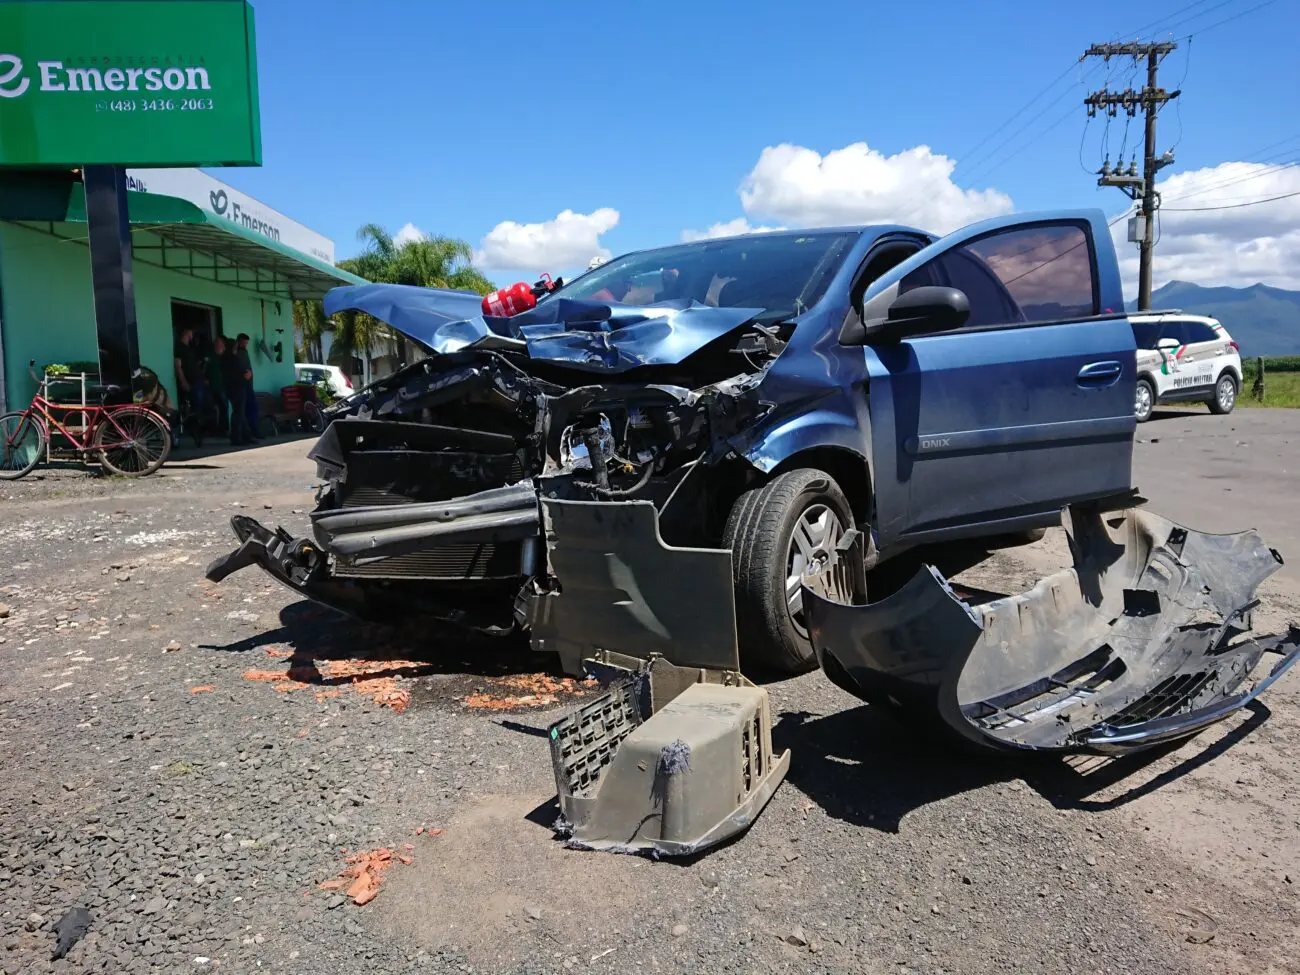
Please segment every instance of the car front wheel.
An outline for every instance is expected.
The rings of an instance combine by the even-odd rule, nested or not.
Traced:
[[[1134,412],[1138,422],[1144,422],[1150,419],[1155,405],[1155,391],[1150,381],[1146,379],[1139,379],[1136,384]]]
[[[1208,403],[1212,414],[1225,415],[1233,411],[1238,393],[1238,387],[1235,379],[1230,373],[1225,373],[1219,380],[1216,385],[1214,398]]]
[[[817,666],[801,599],[804,584],[830,599],[847,603],[859,602],[865,591],[863,564],[839,550],[839,543],[854,524],[852,511],[841,489],[827,473],[813,469],[796,469],[780,475],[764,485],[743,493],[733,506],[725,530],[724,545],[732,550],[735,581],[735,608],[743,667],[786,673],[800,673]]]

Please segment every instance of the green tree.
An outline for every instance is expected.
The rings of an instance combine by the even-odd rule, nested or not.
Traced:
[[[320,362],[322,358],[321,343],[322,336],[330,326],[320,301],[310,300],[294,300],[292,308],[295,337],[295,355],[303,356],[297,361]]]
[[[399,244],[383,226],[371,223],[360,227],[357,236],[364,246],[358,255],[337,262],[339,267],[369,281],[435,288],[467,290],[485,295],[495,287],[471,262],[473,252],[467,242],[453,238],[428,234]],[[368,360],[378,340],[391,333],[386,325],[369,315],[348,310],[335,316],[332,359],[363,354]],[[309,326],[314,327],[316,313],[305,310],[301,313],[303,342],[306,347]],[[399,335],[403,361],[409,361],[408,349],[404,337]],[[295,308],[295,325],[300,315]],[[323,310],[318,317],[325,322]]]

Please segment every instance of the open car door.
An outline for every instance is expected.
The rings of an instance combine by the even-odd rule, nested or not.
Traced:
[[[1106,221],[1098,210],[997,217],[965,228],[934,242],[874,281],[864,296],[875,485],[882,522],[876,526],[882,548],[900,541],[927,542],[1004,525],[1009,530],[1054,523],[1063,504],[1125,493],[1131,489],[1131,454],[1134,429],[1135,341],[1125,313],[1117,262]],[[960,289],[969,305],[969,317],[956,329],[892,329],[888,310],[901,295],[924,286]]]

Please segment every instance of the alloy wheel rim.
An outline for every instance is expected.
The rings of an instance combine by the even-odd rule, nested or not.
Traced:
[[[787,554],[787,572],[785,592],[787,608],[793,628],[806,639],[808,632],[802,601],[802,588],[804,584],[823,597],[839,602],[851,602],[852,589],[848,563],[840,557],[837,547],[846,530],[837,513],[826,504],[814,504],[801,514],[792,531]]]
[[[1151,411],[1151,394],[1148,388],[1143,385],[1138,385],[1136,389],[1135,398],[1135,410],[1138,416],[1144,416]]]
[[[1220,407],[1226,411],[1231,408],[1235,400],[1235,388],[1233,383],[1229,379],[1225,379],[1220,382],[1218,398]]]

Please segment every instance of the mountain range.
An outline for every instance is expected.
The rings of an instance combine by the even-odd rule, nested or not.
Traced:
[[[1243,288],[1221,287],[1205,287],[1182,281],[1171,281],[1152,293],[1152,310],[1171,309],[1216,318],[1239,345],[1243,356],[1300,355],[1300,291],[1290,291],[1260,284]],[[1136,302],[1130,302],[1129,310],[1136,309]]]

